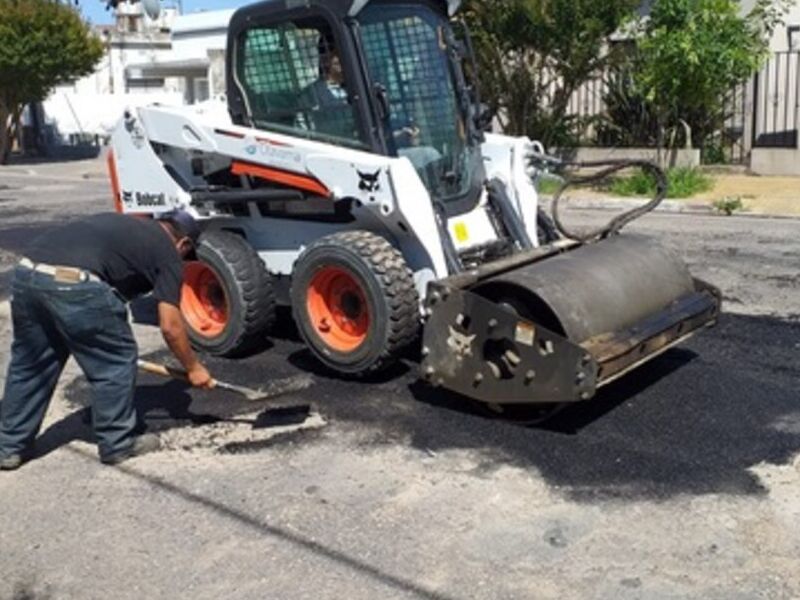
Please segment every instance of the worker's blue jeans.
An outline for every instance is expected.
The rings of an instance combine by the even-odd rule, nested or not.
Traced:
[[[110,286],[102,282],[59,283],[51,276],[17,266],[13,282],[12,315],[14,335],[4,397],[0,409],[0,458],[29,451],[39,430],[59,377],[69,356],[73,355],[91,385],[93,425],[101,458],[127,451],[132,444],[136,421],[133,402],[137,364],[137,346],[127,318],[127,306]]]

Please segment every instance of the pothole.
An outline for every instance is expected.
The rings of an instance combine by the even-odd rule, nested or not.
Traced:
[[[286,425],[262,428],[256,428],[253,423],[235,423],[224,421],[208,425],[170,429],[159,434],[165,450],[181,451],[196,453],[221,453],[232,454],[251,453],[301,442],[308,442],[316,438],[328,423],[321,414],[313,410],[300,422]],[[261,415],[257,415],[253,421],[257,421]]]
[[[301,394],[289,394],[277,401],[250,405],[246,402],[235,403],[223,398],[216,400],[206,397],[201,393],[193,397],[179,384],[154,387],[140,383],[135,402],[139,417],[148,431],[160,436],[164,450],[198,453],[241,453],[254,452],[313,438],[315,432],[322,430],[328,422],[319,412],[313,402],[304,399]],[[72,410],[85,409],[89,405],[90,389],[83,377],[77,377],[65,390],[65,400]],[[82,416],[85,428],[89,426],[88,413]]]

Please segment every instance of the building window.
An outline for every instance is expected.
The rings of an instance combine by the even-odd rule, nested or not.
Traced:
[[[790,51],[800,51],[800,25],[796,25],[788,27],[788,45]]]
[[[193,98],[195,103],[203,102],[209,100],[210,94],[209,82],[207,78],[198,78],[193,80]]]
[[[134,79],[127,79],[127,85],[128,91],[134,92],[135,91],[163,90],[165,82],[164,78],[136,78]]]

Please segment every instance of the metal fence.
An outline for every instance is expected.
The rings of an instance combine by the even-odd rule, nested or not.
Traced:
[[[608,86],[604,76],[601,76],[585,83],[572,94],[569,103],[569,114],[583,118],[595,117],[604,114],[606,109],[605,98],[608,90]]]
[[[727,160],[734,163],[745,163],[752,147],[798,148],[800,124],[800,51],[776,52],[763,68],[748,81],[736,86],[729,94],[725,111],[727,115],[724,129],[720,132]],[[584,84],[572,95],[569,106],[569,114],[592,122],[592,118],[600,118],[606,113],[607,77],[601,76]],[[591,124],[581,137],[586,141],[595,141],[595,126]]]
[[[798,130],[800,123],[800,52],[796,51],[775,53],[761,71],[754,76],[753,147],[798,148]]]
[[[726,119],[723,129],[720,133],[720,138],[722,149],[726,156],[726,160],[733,164],[744,164],[748,157],[749,151],[752,146],[748,126],[748,116],[752,110],[752,92],[753,86],[752,82],[745,82],[736,86],[727,97],[724,108]]]

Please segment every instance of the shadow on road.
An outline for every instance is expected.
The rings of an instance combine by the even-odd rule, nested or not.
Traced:
[[[340,380],[325,370],[296,342],[278,339],[272,351],[240,361],[209,359],[212,371],[244,385],[257,386],[269,379],[312,372],[318,384],[298,397],[313,399],[333,430],[341,434],[357,433],[360,446],[403,444],[434,454],[456,449],[474,451],[480,464],[477,475],[508,465],[537,471],[546,481],[574,499],[584,501],[601,498],[665,498],[683,494],[760,494],[765,492],[750,468],[761,463],[785,464],[800,451],[800,407],[797,384],[800,379],[800,324],[772,318],[725,315],[719,327],[695,338],[680,349],[673,350],[603,390],[594,400],[569,407],[541,427],[524,427],[498,419],[466,400],[426,387],[416,381],[416,364],[400,369],[391,376],[360,382]],[[156,386],[146,380],[137,395],[151,426],[176,427],[196,425],[199,419],[234,418],[250,407],[206,393],[185,392],[169,386]],[[73,383],[69,395],[85,402],[86,384]],[[319,443],[315,437],[302,443]]]
[[[309,350],[304,348],[288,356],[289,363],[300,371],[310,373],[321,378],[345,384],[349,383],[353,385],[364,386],[379,385],[394,381],[410,373],[412,369],[404,363],[396,363],[379,372],[359,377],[346,378],[339,375],[320,362]]]
[[[436,451],[454,447],[483,449],[493,457],[488,469],[503,461],[525,468],[535,467],[546,480],[577,500],[638,497],[661,498],[682,494],[728,493],[733,494],[759,494],[765,492],[750,468],[761,463],[786,464],[800,451],[800,403],[798,399],[800,324],[773,319],[727,315],[717,329],[697,337],[682,349],[674,350],[601,391],[594,400],[569,407],[538,429],[526,429],[498,422],[491,426],[485,419],[463,430],[444,419],[438,440],[430,431],[411,433],[415,444]],[[418,392],[417,398],[430,400],[432,391]]]
[[[635,397],[671,374],[697,358],[697,354],[683,349],[673,349],[657,361],[643,367],[636,377],[626,377],[601,390],[591,401],[574,403],[556,406],[547,404],[534,404],[527,406],[510,406],[499,412],[481,403],[448,391],[434,388],[419,380],[409,386],[412,395],[418,400],[440,408],[493,420],[509,425],[569,435],[575,435],[613,411],[627,400]],[[547,419],[541,416],[552,413]]]
[[[286,425],[286,409],[276,408],[274,413],[265,405],[251,403],[226,394],[224,400],[220,393],[203,392],[190,395],[188,385],[181,382],[172,381],[167,383],[139,385],[136,390],[134,402],[140,423],[139,430],[158,433],[174,429],[187,428],[224,422],[248,425],[258,428],[276,427]],[[93,434],[91,429],[90,392],[88,384],[79,378],[70,388],[69,397],[73,399],[76,411],[48,428],[37,440],[35,456],[40,458],[75,440],[94,442]],[[252,416],[260,410],[259,414]]]

